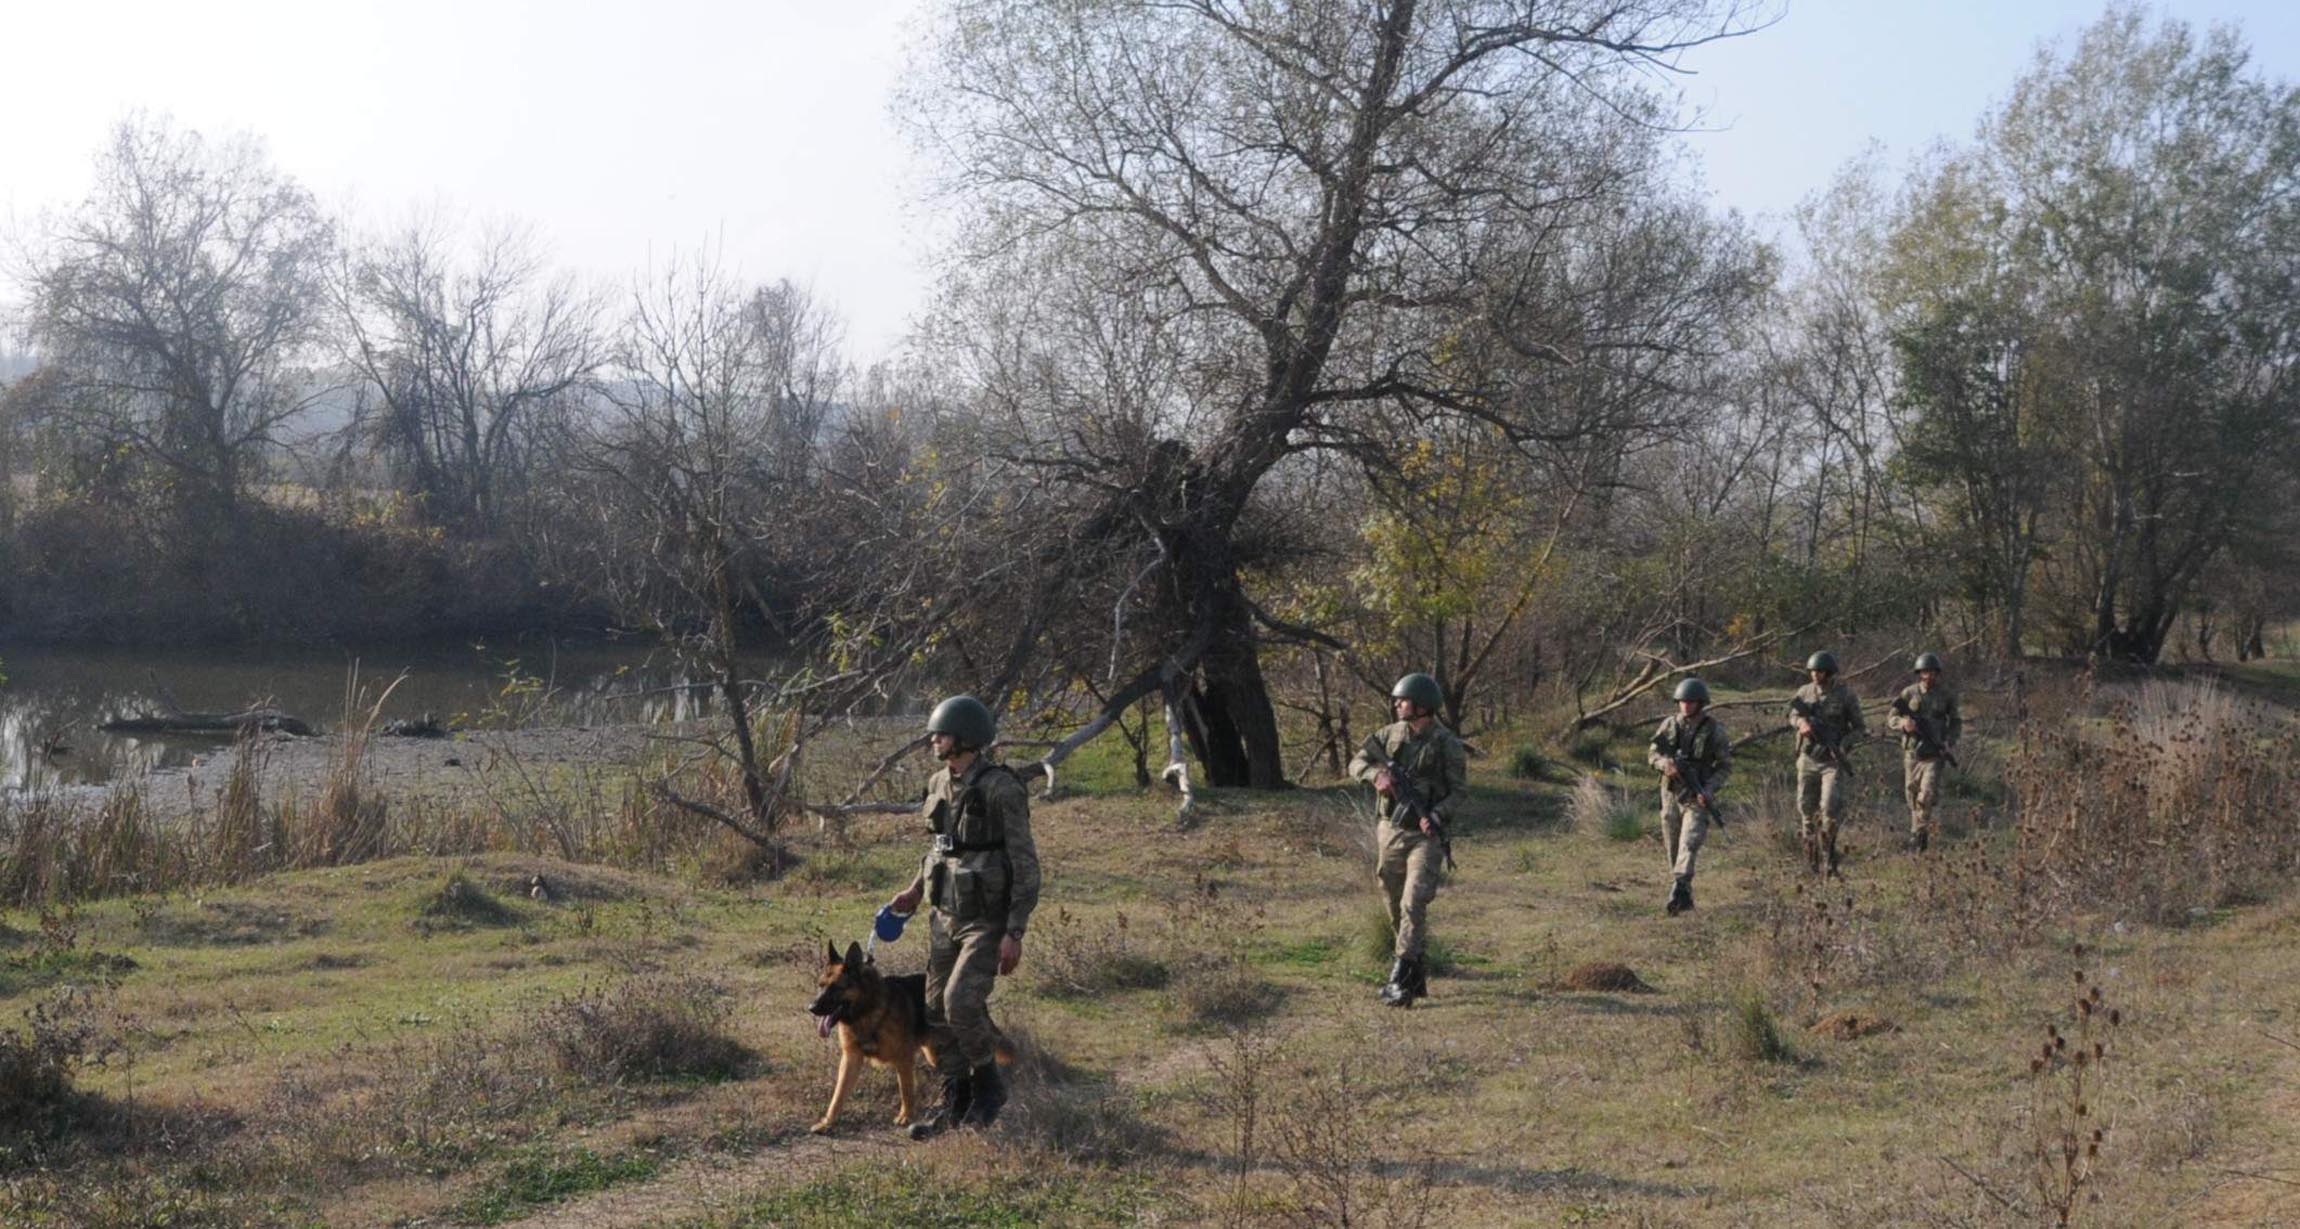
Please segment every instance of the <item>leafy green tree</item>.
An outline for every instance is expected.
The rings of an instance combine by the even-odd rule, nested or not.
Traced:
[[[2300,413],[2300,182],[2300,93],[2249,74],[2247,49],[2231,29],[2200,36],[2178,21],[2150,22],[2140,10],[2119,6],[2087,30],[2065,56],[2044,52],[1966,154],[1946,160],[1919,183],[1900,229],[1904,276],[1891,282],[1905,397],[1914,414],[1911,472],[1950,496],[1952,535],[1976,595],[2007,611],[2007,649],[2018,649],[2028,586],[2040,585],[2055,636],[2066,650],[2153,662],[2197,584],[2291,467]]]

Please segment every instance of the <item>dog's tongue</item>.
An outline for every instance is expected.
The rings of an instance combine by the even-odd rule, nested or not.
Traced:
[[[827,1038],[831,1033],[835,1023],[834,1016],[826,1014],[818,1017],[818,1038]]]

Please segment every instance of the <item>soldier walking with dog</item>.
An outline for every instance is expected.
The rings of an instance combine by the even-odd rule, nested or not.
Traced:
[[[1904,758],[1904,787],[1910,815],[1909,849],[1920,853],[1928,849],[1934,829],[1933,810],[1937,803],[1944,764],[1953,764],[1955,749],[1961,737],[1962,719],[1957,695],[1942,683],[1943,663],[1937,654],[1925,651],[1913,663],[1919,681],[1904,689],[1893,702],[1894,726],[1901,735]]]
[[[927,722],[934,752],[945,766],[930,779],[922,811],[934,840],[919,875],[888,903],[898,913],[911,913],[923,898],[933,907],[926,989],[928,1021],[943,1086],[941,1102],[910,1129],[912,1139],[926,1139],[952,1126],[987,1127],[996,1120],[1007,1094],[995,1057],[997,1037],[986,1006],[997,976],[1012,973],[1020,962],[1024,932],[1039,897],[1042,877],[1030,827],[1027,790],[1018,774],[984,755],[996,738],[995,718],[978,699],[963,695],[943,700]]]
[[[1801,839],[1810,871],[1837,874],[1839,860],[1838,837],[1850,775],[1849,750],[1866,729],[1859,699],[1848,685],[1837,681],[1838,664],[1833,654],[1823,651],[1812,654],[1806,665],[1810,680],[1790,701],[1790,720],[1798,735],[1796,766]]]
[[[1466,750],[1458,737],[1436,719],[1444,699],[1439,683],[1427,673],[1411,673],[1399,679],[1391,691],[1395,722],[1369,737],[1349,765],[1352,777],[1372,784],[1377,795],[1377,874],[1393,930],[1393,965],[1379,995],[1384,1003],[1405,1009],[1426,995],[1427,910],[1438,889],[1443,863],[1451,854],[1445,827],[1466,785]]]
[[[1661,797],[1662,819],[1674,882],[1664,910],[1672,917],[1695,908],[1692,888],[1697,856],[1716,816],[1716,797],[1730,773],[1731,741],[1720,722],[1706,712],[1711,694],[1702,679],[1688,677],[1679,683],[1673,695],[1679,711],[1661,722],[1649,745],[1649,764],[1662,774]]]

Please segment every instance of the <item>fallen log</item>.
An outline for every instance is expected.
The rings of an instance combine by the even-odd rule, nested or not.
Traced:
[[[116,718],[100,725],[99,729],[107,733],[186,734],[235,735],[249,731],[281,733],[299,737],[312,737],[316,730],[302,719],[274,708],[258,707],[231,713],[176,712],[171,714]]]

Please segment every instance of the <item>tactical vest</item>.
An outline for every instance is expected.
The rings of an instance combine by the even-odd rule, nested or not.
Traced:
[[[1663,756],[1683,759],[1695,765],[1705,774],[1711,770],[1713,757],[1701,754],[1705,746],[1704,734],[1711,734],[1712,744],[1718,727],[1715,719],[1704,713],[1693,724],[1680,720],[1674,723],[1674,731],[1657,733],[1652,745]]]
[[[1005,824],[991,812],[981,787],[986,776],[1002,772],[1020,788],[1021,777],[1004,764],[988,764],[975,771],[970,780],[949,799],[938,801],[927,817],[935,840],[926,870],[930,904],[960,924],[1005,917],[1009,904],[1010,871],[1006,857]]]
[[[1438,746],[1440,727],[1434,725],[1416,746],[1410,728],[1393,743],[1385,738],[1384,748],[1391,760],[1412,782],[1424,802],[1434,807],[1450,795]],[[1378,813],[1382,819],[1389,819],[1394,815],[1399,805],[1393,798],[1378,797]]]

